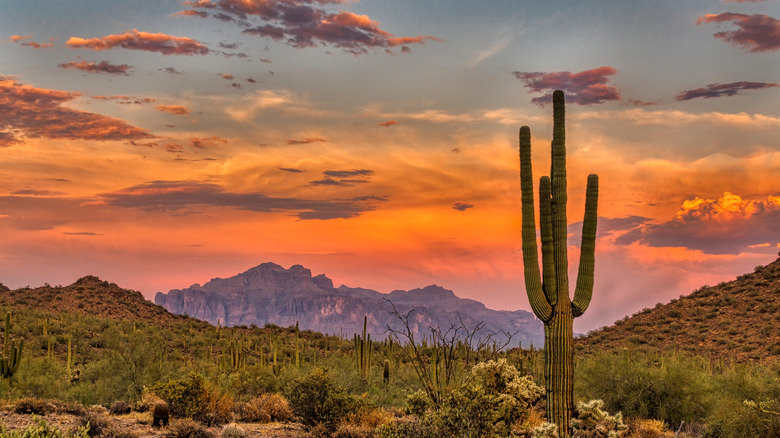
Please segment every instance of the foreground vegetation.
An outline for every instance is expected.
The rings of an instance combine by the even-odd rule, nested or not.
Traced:
[[[432,332],[411,342],[403,337],[360,344],[361,335],[350,339],[299,330],[295,327],[217,327],[189,318],[163,316],[131,319],[58,312],[21,306],[0,308],[0,312],[11,312],[9,342],[25,341],[20,365],[11,377],[0,380],[0,394],[12,410],[45,416],[51,412],[37,405],[54,406],[78,413],[95,404],[110,409],[120,403],[137,412],[148,412],[155,399],[167,401],[178,428],[220,426],[224,437],[230,422],[294,421],[303,424],[310,436],[436,437],[441,436],[554,436],[552,426],[545,423],[545,403],[539,399],[543,392],[543,354],[537,350],[501,350],[489,344],[462,343],[457,329],[448,336]],[[652,353],[627,350],[579,355],[575,361],[577,407],[573,419],[574,436],[673,436],[680,429],[679,437],[780,436],[780,366],[773,363],[755,364],[723,361],[680,353]],[[98,297],[101,289],[116,286],[95,280],[81,284],[83,294]],[[38,301],[41,294],[28,293],[25,300]],[[111,436],[110,427],[96,435]],[[181,426],[184,417],[196,422]],[[0,432],[8,437],[20,431]]]

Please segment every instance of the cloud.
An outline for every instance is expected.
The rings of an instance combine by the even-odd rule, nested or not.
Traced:
[[[64,235],[77,236],[103,236],[104,234],[92,232],[63,232]]]
[[[770,196],[765,200],[747,200],[736,194],[725,192],[722,197],[715,199],[696,198],[684,201],[681,208],[672,220],[659,224],[643,224],[617,238],[616,243],[626,245],[636,242],[654,247],[684,247],[701,251],[707,254],[739,254],[745,252],[754,252],[762,248],[775,247],[780,243],[780,196]]]
[[[649,111],[639,108],[622,111],[592,111],[579,113],[574,116],[579,120],[603,120],[614,121],[619,120],[629,122],[639,126],[652,125],[662,125],[676,127],[686,126],[696,123],[706,123],[718,126],[726,126],[750,128],[780,127],[780,117],[769,116],[761,114],[709,112],[705,113],[693,113],[676,110],[665,110]]]
[[[166,67],[162,69],[159,69],[159,71],[163,71],[169,74],[174,75],[182,75],[182,72],[179,71],[172,67]]]
[[[109,206],[125,208],[135,208],[153,212],[164,212],[195,213],[190,209],[208,207],[221,208],[228,207],[255,212],[289,212],[303,220],[317,219],[321,220],[354,218],[365,212],[375,210],[377,202],[384,202],[385,198],[370,196],[345,199],[312,200],[308,199],[271,197],[260,193],[235,193],[226,191],[219,185],[197,181],[154,181],[114,192],[101,194],[98,201],[82,204]]]
[[[292,168],[283,168],[281,167],[277,169],[287,172],[294,173],[303,173],[304,171],[300,169]]]
[[[723,4],[734,3],[758,3],[768,1],[766,0],[724,0]]]
[[[115,101],[120,104],[127,105],[132,104],[141,105],[154,103],[157,99],[150,97],[138,97],[121,95],[105,96],[98,95],[94,95],[90,98],[97,100],[110,100]]]
[[[306,138],[301,140],[291,139],[287,139],[286,144],[290,145],[305,144],[309,144],[319,142],[327,142],[327,140],[322,138],[314,137],[310,138]]]
[[[369,179],[355,179],[360,177],[369,178],[374,175],[374,171],[367,169],[354,169],[352,170],[327,170],[323,172],[324,178],[320,180],[312,181],[308,184],[314,186],[342,186],[347,187],[357,184],[369,183]]]
[[[714,22],[719,23],[731,23],[736,26],[738,30],[715,32],[715,37],[733,45],[744,49],[752,53],[768,52],[780,50],[780,20],[761,14],[748,15],[736,13],[727,12],[719,14],[707,14],[698,18],[697,25]]]
[[[220,146],[228,143],[229,142],[225,139],[214,136],[210,137],[204,138],[190,138],[190,146],[203,149],[208,148]]]
[[[75,110],[62,105],[77,98],[80,94],[63,91],[39,88],[21,84],[12,79],[0,76],[0,129],[10,130],[30,138],[105,140],[131,140],[156,138],[146,130],[130,125],[121,120],[93,113]],[[18,142],[18,135],[14,135]]]
[[[612,75],[616,74],[617,70],[611,67],[606,66],[590,70],[574,73],[564,71],[547,73],[537,72],[522,72],[516,71],[512,73],[525,84],[523,85],[533,93],[546,93],[542,96],[533,98],[532,102],[539,104],[546,104],[552,102],[552,94],[554,90],[560,89],[566,92],[567,103],[574,103],[582,105],[598,104],[614,100],[620,100],[621,96],[616,87],[608,84]]]
[[[391,120],[377,124],[380,126],[389,127],[389,126],[397,124],[398,122],[394,120]]]
[[[158,111],[170,113],[174,115],[180,116],[189,115],[190,113],[189,109],[185,106],[179,105],[157,105],[156,108]]]
[[[90,62],[84,60],[77,62],[62,63],[57,66],[64,69],[75,69],[90,73],[97,73],[119,75],[123,75],[127,76],[129,75],[128,71],[133,67],[126,64],[116,65],[112,64],[107,61],[101,61],[100,63]]]
[[[17,138],[13,133],[9,132],[0,131],[0,147],[9,147],[15,145],[23,142]]]
[[[733,96],[739,94],[740,91],[767,88],[778,87],[778,83],[748,82],[742,81],[726,84],[710,84],[705,87],[696,89],[683,91],[676,96],[676,100],[681,101],[689,100],[697,98],[710,98],[726,96]]]
[[[460,202],[456,202],[452,207],[454,209],[460,211],[465,211],[465,210],[473,208],[475,206],[472,204]]]
[[[26,41],[31,39],[31,35],[21,36],[17,35],[13,35],[10,37],[10,41],[15,42],[21,42],[21,46],[31,47],[36,49],[53,48],[52,38],[48,39],[51,41],[48,43],[39,43],[31,41]]]
[[[230,80],[230,81],[234,80],[234,76],[232,74],[226,73],[222,73],[224,74],[219,74],[219,76],[226,80]]]
[[[323,6],[346,3],[339,0],[271,0],[255,1],[220,0],[216,1],[183,2],[182,3],[202,12],[212,11],[212,17],[241,24],[244,28],[243,33],[278,40],[297,48],[315,47],[321,45],[336,47],[356,55],[368,53],[371,49],[389,49],[399,47],[402,52],[409,52],[409,44],[424,44],[427,40],[441,41],[433,36],[397,37],[379,27],[379,23],[366,16],[343,11],[332,13],[325,10]]]
[[[204,45],[190,38],[173,36],[160,33],[152,33],[140,31],[136,29],[120,35],[109,35],[104,37],[87,39],[78,37],[71,37],[65,45],[75,48],[86,48],[94,50],[107,50],[119,47],[127,49],[148,51],[161,53],[165,55],[181,54],[188,55],[204,55],[209,53],[209,49]]]
[[[210,15],[208,13],[204,11],[190,10],[182,10],[171,15],[174,16],[197,16],[201,18],[206,18]]]

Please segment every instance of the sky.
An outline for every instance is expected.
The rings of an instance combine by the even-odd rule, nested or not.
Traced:
[[[601,177],[594,297],[587,312],[575,321],[575,331],[585,332],[705,286],[729,280],[778,258],[780,237],[780,0],[659,0],[640,2],[617,0],[494,0],[487,2],[456,0],[73,0],[5,0],[0,15],[0,282],[10,287],[68,284],[89,274],[152,297],[157,293],[239,273],[265,262],[302,265],[341,284],[387,292],[436,284],[500,310],[530,310],[522,276],[520,194],[517,134],[523,124],[531,128],[535,178],[548,173],[552,122],[551,92],[562,88],[567,102],[569,262],[574,283],[587,174]]]

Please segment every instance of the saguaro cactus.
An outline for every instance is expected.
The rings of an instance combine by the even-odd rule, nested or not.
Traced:
[[[540,178],[539,197],[541,248],[543,270],[540,275],[536,239],[530,129],[524,125],[519,132],[519,146],[522,201],[522,249],[526,289],[533,312],[544,323],[545,335],[545,377],[547,398],[548,420],[558,425],[561,437],[569,437],[571,433],[571,415],[573,408],[573,318],[580,316],[585,312],[591,300],[593,287],[595,242],[597,223],[598,175],[589,175],[587,184],[585,212],[583,224],[579,271],[573,300],[570,299],[569,288],[567,250],[567,217],[566,213],[567,195],[565,144],[565,118],[564,93],[557,89],[553,94],[553,131],[551,175]]]
[[[4,340],[2,355],[0,359],[0,375],[5,378],[9,379],[9,382],[17,370],[22,357],[22,352],[24,344],[24,339],[22,338],[17,346],[15,341],[9,341],[9,337],[11,325],[11,314],[9,311],[6,315],[5,323]]]

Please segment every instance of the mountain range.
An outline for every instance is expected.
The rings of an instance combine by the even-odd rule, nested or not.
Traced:
[[[473,341],[490,337],[500,345],[509,341],[507,347],[543,345],[544,335],[542,323],[527,311],[501,311],[489,309],[478,301],[456,297],[453,291],[434,285],[408,291],[397,290],[386,294],[368,289],[343,286],[334,287],[332,280],[322,274],[313,277],[310,270],[297,264],[287,269],[273,263],[265,263],[229,278],[215,278],[203,285],[195,284],[187,288],[171,290],[167,293],[158,292],[153,301],[175,314],[186,315],[223,326],[273,324],[281,326],[299,325],[300,329],[347,336],[362,332],[365,317],[367,330],[375,340],[389,336],[388,327],[398,331],[403,328],[401,321],[393,312],[393,305],[401,316],[408,316],[409,328],[418,340],[423,334],[430,338],[430,328],[438,328],[445,332],[454,327],[464,328],[457,333],[461,338],[481,325]]]

